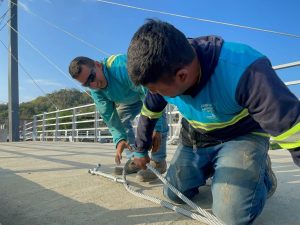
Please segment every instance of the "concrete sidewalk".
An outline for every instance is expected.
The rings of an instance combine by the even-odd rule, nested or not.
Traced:
[[[28,142],[9,143],[2,142],[0,146],[0,224],[7,225],[84,225],[109,224],[107,225],[168,224],[185,225],[202,224],[191,219],[168,210],[148,201],[135,197],[126,191],[123,185],[99,176],[93,176],[87,173],[88,169],[93,168],[100,162],[104,172],[111,173],[114,167],[114,148],[113,144],[81,143]],[[269,199],[260,217],[256,220],[255,225],[295,225],[300,224],[300,169],[294,165],[288,152],[279,150],[271,152],[272,164],[278,179],[278,187],[273,197]],[[142,191],[147,194],[164,199],[162,195],[162,184],[158,181],[150,183],[138,183],[132,175],[127,177],[131,184],[136,187],[138,191]],[[195,199],[195,203],[201,207],[209,210],[211,206],[211,195],[209,186],[205,186],[200,189],[200,195]],[[175,146],[168,146],[168,160],[170,160],[175,150]]]

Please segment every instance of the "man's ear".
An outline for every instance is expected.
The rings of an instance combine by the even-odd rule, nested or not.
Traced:
[[[95,66],[97,67],[101,66],[99,62],[98,61],[94,61]]]
[[[95,68],[98,69],[102,70],[103,64],[98,61],[94,61]]]
[[[176,79],[180,82],[185,82],[187,80],[188,72],[186,68],[183,68],[177,71],[175,77],[176,75]]]

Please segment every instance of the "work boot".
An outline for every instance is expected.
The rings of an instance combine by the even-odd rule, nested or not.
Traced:
[[[139,168],[135,165],[133,160],[130,159],[131,162],[128,165],[126,169],[126,174],[138,173],[137,172],[141,169]],[[117,175],[122,175],[123,171],[123,168],[125,167],[117,166],[114,169],[114,174]]]
[[[273,173],[271,162],[269,155],[267,155],[266,164],[266,174],[267,174],[269,181],[270,179],[271,185],[272,185],[267,194],[267,198],[270,198],[274,193],[277,187],[277,179],[274,172]]]
[[[157,177],[151,170],[147,168],[146,170],[141,170],[137,173],[136,178],[139,181],[144,182],[148,182],[156,179]],[[165,160],[164,160],[160,162],[156,162],[152,160],[150,160],[150,165],[153,167],[161,174],[165,173],[167,168],[167,164]]]

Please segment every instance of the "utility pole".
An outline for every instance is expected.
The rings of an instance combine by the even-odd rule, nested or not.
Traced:
[[[9,64],[8,73],[8,91],[9,91],[8,95],[9,99],[8,100],[9,134],[9,142],[15,141],[19,141],[19,96],[18,73],[18,38],[17,34],[14,30],[18,31],[17,24],[17,0],[10,0],[8,4],[10,8],[9,33],[9,41],[10,39],[9,48],[9,53],[8,66]]]

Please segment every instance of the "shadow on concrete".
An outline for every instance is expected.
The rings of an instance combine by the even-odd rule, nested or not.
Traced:
[[[11,171],[0,168],[0,196],[0,223],[3,225],[52,225],[56,224],[71,225],[87,225],[104,224],[115,225],[127,224],[162,223],[169,223],[174,220],[179,221],[185,218],[175,213],[161,207],[143,207],[134,209],[129,207],[125,209],[120,209],[112,210],[105,208],[93,203],[81,202],[71,199],[15,174]],[[138,198],[137,201],[143,201]],[[118,204],[116,202],[111,204]]]
[[[73,144],[62,150],[60,145],[54,145],[55,149],[48,145],[44,146],[41,144],[37,146],[33,144],[25,146],[19,145],[12,146],[18,150],[13,150],[7,146],[0,146],[0,152],[12,154],[17,158],[7,156],[1,157],[2,161],[9,160],[19,160],[30,158],[48,162],[53,162],[63,164],[59,167],[37,168],[32,169],[25,166],[17,170],[0,169],[0,225],[19,225],[76,224],[92,225],[99,224],[106,224],[110,225],[119,224],[130,225],[151,223],[156,224],[199,224],[199,223],[156,205],[150,204],[146,201],[138,198],[127,193],[119,186],[115,186],[102,178],[100,183],[92,182],[91,187],[84,183],[76,186],[76,182],[72,183],[78,191],[77,195],[82,195],[81,202],[63,195],[55,191],[20,176],[14,173],[41,173],[54,172],[58,177],[62,172],[93,168],[96,164],[95,157],[104,160],[104,172],[111,173],[114,165],[110,160],[114,149],[110,146],[103,145],[104,149],[95,149],[96,144],[89,148],[87,144],[72,150],[67,149],[73,148]],[[268,200],[262,213],[253,225],[281,225],[285,224],[294,225],[300,225],[300,169],[293,165],[288,155],[276,155],[274,158],[273,167],[278,179],[278,188],[272,198]],[[210,210],[212,199],[209,185],[200,188],[200,194],[193,201],[202,208]],[[149,186],[132,181],[134,186],[141,191],[150,192],[157,188],[162,193],[160,181],[153,182]],[[68,178],[72,181],[84,177],[85,181],[93,179],[79,171],[80,177]],[[96,194],[95,196],[86,194],[87,190],[96,192],[101,191],[101,198]],[[79,162],[77,156],[90,157],[86,162]],[[287,157],[288,161],[280,162],[276,161]],[[120,197],[121,193],[126,193],[127,198]],[[105,182],[109,183],[105,186],[96,186]],[[64,153],[52,155],[52,151]],[[104,195],[111,195],[102,200]],[[85,147],[91,150],[85,152]],[[56,180],[49,180],[52,184]],[[65,183],[67,191],[69,186]],[[114,192],[119,197],[114,197]],[[65,159],[56,158],[61,156]],[[128,179],[134,180],[133,176]],[[189,209],[188,205],[183,207]],[[51,151],[46,153],[45,150]]]

